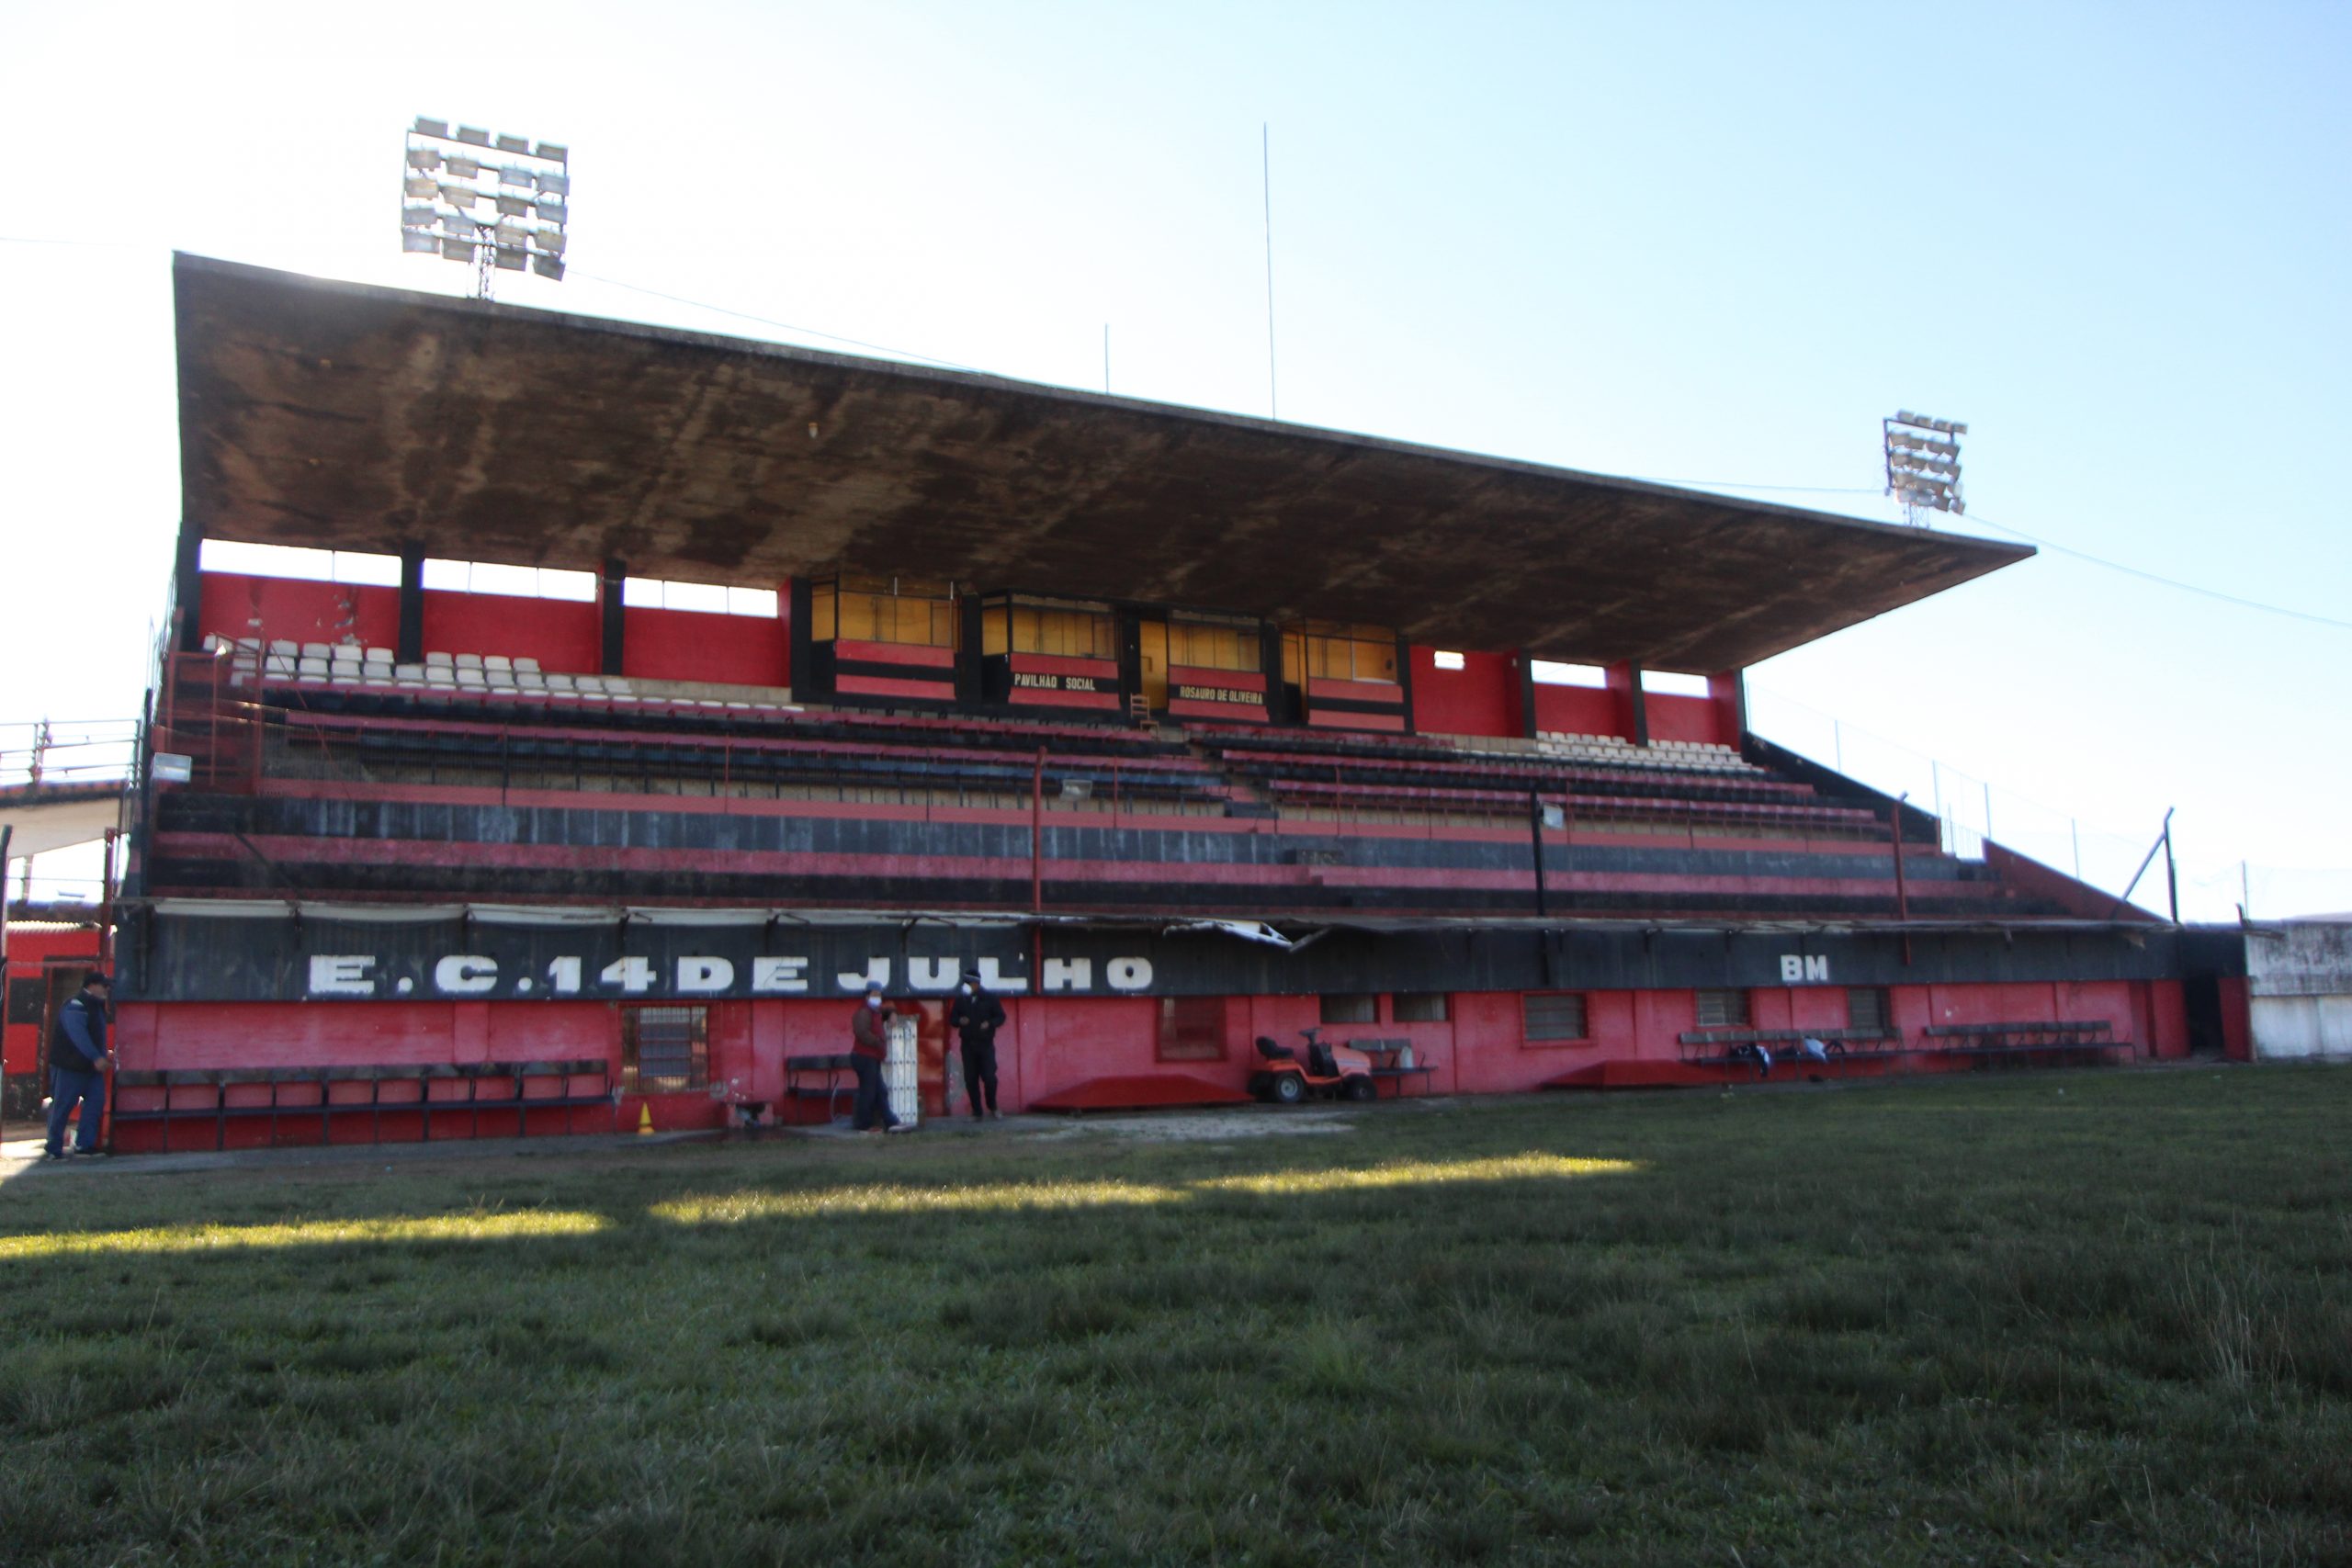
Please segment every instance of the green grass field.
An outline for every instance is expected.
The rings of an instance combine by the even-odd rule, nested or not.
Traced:
[[[1984,1076],[1833,1089],[1351,1107],[1347,1132],[1258,1137],[1259,1111],[1216,1142],[1146,1141],[1108,1133],[676,1145],[585,1155],[233,1169],[192,1176],[53,1169],[0,1187],[0,1560],[17,1563],[927,1562],[2352,1563],[2352,1070],[2236,1069]]]

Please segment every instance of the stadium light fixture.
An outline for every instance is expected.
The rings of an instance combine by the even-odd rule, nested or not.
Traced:
[[[406,131],[402,186],[401,235],[403,253],[430,254],[476,267],[476,298],[491,299],[493,272],[528,270],[557,282],[563,278],[568,241],[569,147],[419,116]],[[486,205],[497,217],[488,225],[472,216]]]
[[[1969,427],[1962,423],[1925,416],[1905,410],[1882,422],[1887,493],[1895,496],[1904,505],[1906,523],[1925,527],[1927,513],[1934,511],[1964,515],[1965,506],[1961,486],[1960,436],[1966,434]]]

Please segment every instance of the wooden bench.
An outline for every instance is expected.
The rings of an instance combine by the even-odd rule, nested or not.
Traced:
[[[854,1057],[849,1054],[788,1055],[785,1060],[785,1094],[786,1099],[825,1100],[828,1121],[840,1119],[836,1102],[842,1093],[854,1093]]]
[[[270,1120],[269,1143],[275,1146],[281,1117],[318,1117],[321,1143],[329,1142],[332,1118],[361,1113],[370,1116],[372,1140],[380,1142],[383,1113],[420,1115],[424,1140],[430,1141],[433,1115],[466,1111],[471,1135],[480,1136],[481,1112],[515,1113],[515,1136],[526,1136],[530,1111],[617,1107],[607,1059],[547,1061],[125,1071],[116,1075],[117,1090],[161,1089],[164,1100],[158,1106],[116,1105],[111,1113],[116,1123],[162,1122],[164,1152],[168,1152],[172,1122],[209,1118],[214,1123],[216,1149],[223,1149],[230,1118],[265,1116]],[[446,1083],[464,1086],[464,1095],[435,1093],[435,1087]],[[338,1086],[365,1086],[367,1098],[337,1093]],[[574,1079],[594,1078],[594,1093],[574,1089]],[[532,1085],[555,1079],[553,1091],[532,1092]],[[385,1098],[386,1086],[395,1086],[394,1097]]]
[[[2115,1038],[2108,1020],[2089,1021],[2019,1021],[1928,1026],[1922,1035],[1938,1043],[1922,1048],[1927,1055],[1989,1059],[2047,1056],[2086,1056],[2103,1062],[2109,1052],[2132,1052],[2132,1042]]]

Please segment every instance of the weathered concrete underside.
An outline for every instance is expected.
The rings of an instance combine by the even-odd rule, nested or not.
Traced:
[[[2018,547],[1241,417],[786,347],[346,284],[182,256],[175,263],[184,486],[187,523],[205,537],[379,552],[415,544],[433,556],[583,570],[617,558],[636,575],[758,585],[839,566],[943,575],[999,588],[1391,625],[1419,643],[1701,672],[1745,666],[2031,555]]]

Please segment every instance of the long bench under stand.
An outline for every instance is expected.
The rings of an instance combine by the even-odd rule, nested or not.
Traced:
[[[2102,1065],[2111,1052],[2132,1053],[2133,1042],[2115,1038],[2108,1020],[2011,1021],[1928,1026],[1922,1031],[1923,1036],[1940,1043],[1921,1047],[1924,1055],[1977,1059],[1992,1065],[2005,1060],[2030,1062],[2035,1057],[2089,1059]]]
[[[1800,1065],[1807,1060],[1798,1049],[1804,1038],[1821,1040],[1831,1063],[1888,1060],[1906,1055],[1899,1035],[1890,1029],[1851,1028],[1831,1029],[1761,1029],[1738,1027],[1701,1029],[1678,1034],[1679,1060],[1693,1066],[1733,1065],[1755,1060],[1755,1047],[1760,1043],[1773,1050],[1776,1059]]]
[[[424,1141],[430,1141],[433,1116],[464,1111],[469,1115],[469,1136],[480,1136],[482,1112],[515,1113],[515,1136],[526,1136],[529,1113],[545,1110],[617,1109],[606,1059],[464,1064],[413,1064],[238,1069],[183,1069],[118,1072],[117,1089],[161,1089],[162,1105],[113,1109],[116,1123],[161,1122],[167,1153],[173,1122],[209,1118],[215,1128],[215,1149],[226,1149],[226,1128],[231,1118],[268,1116],[270,1146],[277,1145],[280,1118],[317,1116],[320,1144],[331,1142],[332,1119],[364,1112],[371,1118],[371,1141],[380,1142],[383,1114],[418,1115]],[[435,1084],[463,1083],[464,1097],[434,1095]],[[368,1097],[336,1096],[337,1086],[365,1085]],[[594,1093],[574,1091],[574,1079],[591,1077],[601,1087]],[[554,1093],[532,1093],[532,1083],[558,1079]],[[384,1098],[387,1086],[413,1086],[413,1093]],[[210,1091],[194,1104],[184,1101],[185,1091]],[[266,1092],[267,1098],[232,1098],[240,1091]],[[485,1099],[485,1085],[497,1090]]]

